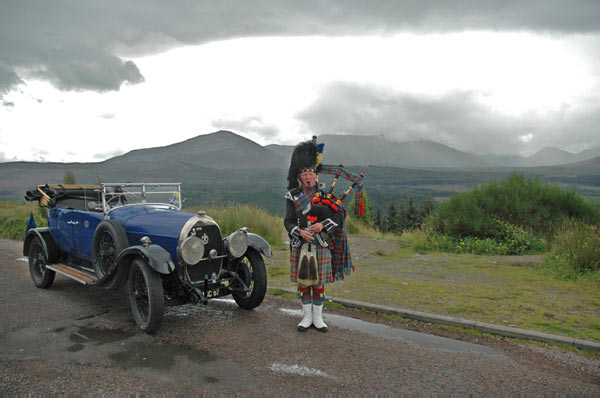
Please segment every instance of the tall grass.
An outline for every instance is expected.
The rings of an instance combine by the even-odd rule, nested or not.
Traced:
[[[346,228],[347,232],[351,235],[365,237],[375,239],[396,240],[400,240],[400,235],[395,234],[390,232],[383,232],[378,229],[365,224],[365,223],[358,220],[349,212],[346,218]]]
[[[28,219],[30,214],[33,213],[36,223],[38,227],[48,225],[45,216],[46,209],[40,208],[37,203],[34,203],[22,201],[0,201],[0,238],[16,240],[21,240],[24,238],[24,234]]]
[[[223,234],[227,235],[242,227],[248,227],[252,233],[256,233],[268,241],[271,246],[278,247],[283,247],[282,237],[285,231],[282,218],[273,215],[269,213],[264,209],[254,204],[236,204],[227,206],[215,205],[195,206],[190,208],[186,208],[185,211],[194,212],[200,210],[204,211],[218,223]]]
[[[597,273],[600,277],[600,232],[597,226],[574,221],[567,221],[558,231],[556,237],[553,242],[551,252],[546,261],[545,265],[549,266],[559,273],[562,271],[569,270],[564,276],[568,276],[571,270],[575,274]]]

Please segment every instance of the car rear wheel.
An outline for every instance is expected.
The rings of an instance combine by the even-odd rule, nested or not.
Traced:
[[[128,242],[125,230],[116,220],[105,220],[99,224],[95,232],[93,240],[93,254],[92,252],[94,267],[98,279],[105,277],[115,265],[118,254],[128,246]]]
[[[40,237],[35,236],[31,242],[29,247],[28,258],[29,268],[31,277],[36,287],[41,288],[48,288],[52,285],[55,278],[55,272],[47,268],[46,269],[47,260]]]
[[[240,260],[239,266],[237,271],[239,276],[246,284],[250,289],[248,292],[234,291],[232,295],[238,306],[244,309],[250,310],[259,306],[265,297],[267,285],[267,279],[266,270],[262,256],[256,250],[249,248]]]
[[[132,263],[130,268],[128,280],[128,289],[129,299],[134,318],[139,327],[144,331],[151,334],[155,332],[159,329],[162,322],[164,307],[164,292],[160,275],[148,265],[145,261],[140,258],[136,258]]]

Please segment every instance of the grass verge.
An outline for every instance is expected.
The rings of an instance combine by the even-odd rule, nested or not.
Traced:
[[[396,252],[384,256],[354,251],[356,271],[345,281],[328,285],[327,294],[336,297],[468,319],[472,320],[595,341],[600,341],[600,284],[589,280],[558,280],[543,269],[542,256],[495,256],[437,253],[424,255],[415,252],[404,242],[389,242]],[[269,276],[269,285],[287,288],[296,288],[289,280],[289,263],[287,251],[276,251],[267,264]]]

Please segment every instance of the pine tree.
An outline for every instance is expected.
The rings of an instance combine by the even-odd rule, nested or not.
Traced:
[[[415,229],[418,224],[419,224],[421,220],[420,213],[415,204],[412,195],[409,195],[406,200],[405,214],[404,221],[405,221],[404,230],[411,230]]]
[[[375,212],[374,221],[374,227],[382,231],[385,230],[384,228],[382,216],[381,211],[379,207],[377,207]]]
[[[434,199],[430,196],[427,196],[422,202],[420,207],[421,217],[424,219],[431,215],[435,210],[435,203]]]
[[[398,213],[395,200],[392,200],[389,205],[387,214],[386,219],[386,226],[385,230],[388,232],[397,233],[398,229]]]
[[[64,174],[63,181],[64,184],[67,185],[76,185],[76,180],[75,176],[73,172],[69,170],[66,170]]]

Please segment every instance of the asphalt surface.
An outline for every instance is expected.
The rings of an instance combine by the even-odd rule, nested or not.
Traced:
[[[475,394],[600,395],[600,362],[541,348],[530,348],[495,339],[483,340],[450,332],[442,336],[439,330],[418,324],[403,324],[383,317],[351,310],[328,311],[324,316],[330,330],[325,334],[312,330],[301,334],[294,329],[300,318],[297,301],[270,296],[254,311],[241,310],[230,300],[211,301],[208,306],[187,305],[167,308],[162,329],[152,336],[138,332],[130,312],[126,294],[83,285],[58,275],[53,286],[46,290],[35,288],[30,279],[27,264],[22,258],[20,242],[0,240],[0,393],[109,394],[120,393],[260,395],[321,394],[349,394],[353,395],[414,393]],[[423,333],[421,329],[439,334]]]

